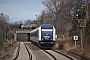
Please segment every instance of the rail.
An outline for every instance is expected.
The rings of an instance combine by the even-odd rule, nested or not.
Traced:
[[[57,60],[52,54],[44,50],[42,50],[51,56],[51,58],[52,56],[54,60]]]
[[[68,52],[69,55],[74,56],[74,57],[79,59],[80,60],[90,60],[90,58],[88,58],[82,55],[72,52]]]
[[[17,51],[15,58],[12,59],[15,60],[18,58],[20,49],[20,43],[19,43]]]
[[[14,60],[18,59],[19,54],[20,50],[20,43],[19,43],[17,51],[15,58],[12,59]],[[32,54],[31,56],[30,52],[25,43],[24,44],[29,56],[29,60],[32,60]]]
[[[66,55],[61,53],[54,50],[53,51],[66,57],[71,60],[75,60],[74,59]],[[53,57],[54,60],[57,60],[52,54],[42,49],[42,50],[48,54],[52,57]],[[30,40],[32,43],[33,44],[41,49],[41,47],[39,47],[37,43],[31,40]]]
[[[52,48],[53,51],[66,57],[70,59],[71,60],[75,60],[73,58],[65,54],[59,52],[53,49]]]
[[[30,52],[25,43],[24,44],[29,55],[29,60],[32,60],[32,54],[31,56]]]

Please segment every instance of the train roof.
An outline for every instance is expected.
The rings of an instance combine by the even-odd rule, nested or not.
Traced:
[[[36,32],[39,28],[37,28],[33,30],[29,33],[33,33]]]
[[[53,25],[49,24],[43,24],[42,26],[41,24],[41,29],[53,29]]]

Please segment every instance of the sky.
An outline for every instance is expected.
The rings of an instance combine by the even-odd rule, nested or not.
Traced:
[[[38,17],[38,14],[39,16],[42,11],[43,9],[44,11],[45,7],[42,3],[43,0],[0,0],[0,13],[4,13],[4,14],[9,16],[10,22],[16,22],[22,20],[22,21],[30,19],[31,20],[35,20],[36,18],[36,14]]]

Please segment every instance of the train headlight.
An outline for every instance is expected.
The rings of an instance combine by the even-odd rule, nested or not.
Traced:
[[[43,40],[44,40],[44,38],[40,39]]]
[[[54,40],[52,38],[49,40]]]

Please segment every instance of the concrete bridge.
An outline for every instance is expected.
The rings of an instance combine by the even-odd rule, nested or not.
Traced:
[[[17,34],[28,34],[28,41],[30,41],[30,33],[31,29],[14,29],[14,38],[16,42],[17,40]]]

